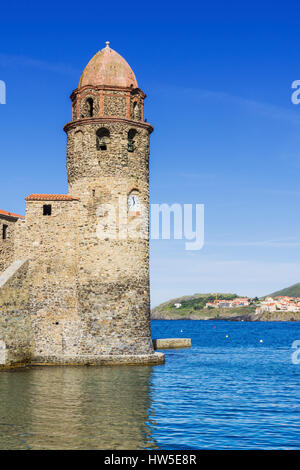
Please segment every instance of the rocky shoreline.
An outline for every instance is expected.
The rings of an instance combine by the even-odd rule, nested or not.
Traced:
[[[300,321],[300,312],[284,312],[280,311],[276,312],[265,312],[261,314],[250,313],[246,313],[239,315],[235,313],[221,311],[223,312],[217,315],[211,315],[196,313],[192,313],[188,315],[181,315],[176,312],[170,312],[166,313],[160,312],[151,312],[151,320],[195,320],[218,321],[248,321],[246,322],[263,321],[265,322],[270,321],[279,321],[277,322],[286,321]]]

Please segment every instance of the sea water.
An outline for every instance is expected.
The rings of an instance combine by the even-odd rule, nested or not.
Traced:
[[[226,449],[300,449],[300,366],[295,359],[292,343],[300,338],[300,322],[263,322],[183,321],[152,321],[152,334],[153,338],[186,337],[192,338],[192,348],[165,351],[166,364],[157,366],[73,367],[39,367],[18,369],[0,373],[0,449]]]

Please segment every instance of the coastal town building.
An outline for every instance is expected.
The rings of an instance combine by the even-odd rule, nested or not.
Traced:
[[[212,302],[207,302],[205,306],[205,308],[230,308],[245,307],[249,305],[250,305],[250,298],[246,298],[242,297],[244,298],[224,299],[217,299]]]
[[[83,71],[78,86],[71,95],[72,120],[63,127],[67,135],[67,160],[68,194],[32,194],[26,197],[26,217],[0,210],[0,367],[27,363],[50,364],[83,364],[160,363],[164,361],[164,354],[154,352],[150,328],[149,249],[149,139],[154,127],[144,120],[143,108],[146,95],[138,86],[134,73],[128,64],[107,42],[105,47],[93,57]]]
[[[264,299],[265,300],[260,301],[256,309],[256,314],[267,312],[283,311],[296,312],[300,312],[300,298],[298,297],[281,296],[277,296],[273,298],[269,296]]]

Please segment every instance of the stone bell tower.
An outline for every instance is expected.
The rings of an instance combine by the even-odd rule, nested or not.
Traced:
[[[154,128],[143,120],[143,103],[146,96],[138,86],[134,73],[128,64],[107,42],[105,47],[92,58],[82,73],[78,87],[71,95],[72,107],[72,120],[64,128],[68,136],[67,151],[67,164],[69,195],[79,199],[77,227],[77,263],[76,284],[78,303],[78,311],[81,321],[80,355],[91,358],[104,357],[111,361],[156,363],[163,362],[163,355],[153,351],[150,328],[149,255],[149,137]]]

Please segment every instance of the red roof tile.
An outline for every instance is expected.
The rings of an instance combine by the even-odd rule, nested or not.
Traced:
[[[27,201],[33,200],[48,201],[78,201],[79,199],[78,197],[74,197],[69,195],[49,194],[31,194],[24,199]]]
[[[26,218],[22,215],[20,215],[9,212],[2,210],[0,210],[0,215],[3,215],[15,218]]]

